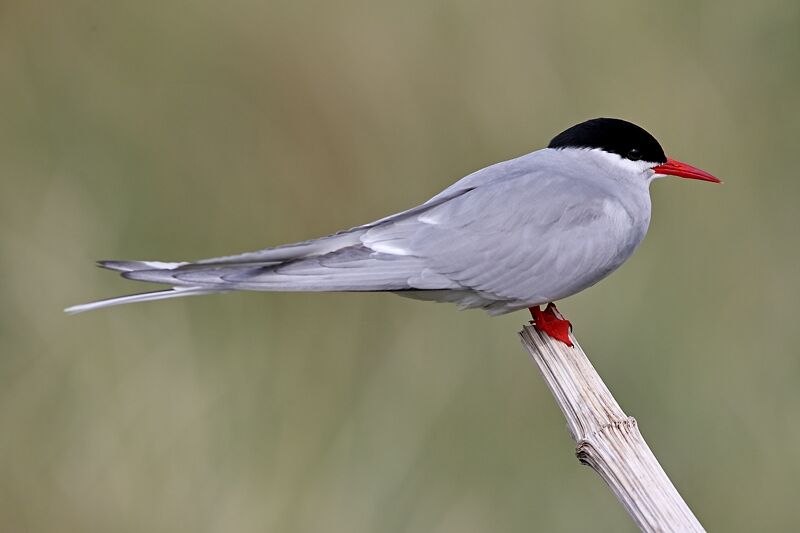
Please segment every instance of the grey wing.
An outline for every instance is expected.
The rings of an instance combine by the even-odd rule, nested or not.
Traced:
[[[352,246],[360,244],[360,237],[367,231],[376,227],[389,227],[395,222],[406,220],[454,199],[479,187],[521,176],[528,172],[529,160],[540,152],[534,152],[511,160],[497,163],[477,171],[462,178],[421,205],[380,219],[373,222],[352,228],[326,237],[234,255],[204,259],[190,263],[172,264],[178,266],[190,268],[194,265],[213,265],[255,263],[277,263],[304,257],[319,256]]]
[[[184,285],[189,280],[220,284],[226,284],[234,280],[242,282],[239,275],[246,271],[253,283],[258,282],[255,278],[259,273],[273,275],[279,269],[288,275],[289,271],[299,276],[301,272],[308,274],[313,265],[324,268],[336,266],[340,268],[351,268],[356,260],[363,267],[387,267],[386,276],[392,269],[396,272],[402,262],[406,268],[425,268],[407,259],[389,266],[389,261],[396,259],[395,254],[381,255],[373,249],[371,257],[365,258],[362,237],[373,228],[388,229],[403,221],[412,220],[418,215],[470,192],[475,188],[520,175],[526,171],[524,163],[533,153],[516,159],[495,164],[468,175],[424,203],[408,210],[325,237],[255,251],[188,262],[132,261],[100,261],[100,266],[123,273],[126,278],[164,283],[175,282]],[[377,280],[367,290],[379,290],[375,287],[389,287],[384,283]],[[388,284],[398,290],[410,287],[402,283]],[[207,273],[209,277],[203,278],[201,272]],[[431,284],[427,278],[422,285]],[[279,278],[270,279],[270,285]],[[297,263],[305,261],[302,267]]]
[[[180,268],[169,270],[141,270],[122,273],[125,278],[188,287],[216,288],[220,290],[289,291],[399,291],[414,288],[458,288],[457,284],[432,271],[427,271],[422,258],[377,252],[363,244],[357,244],[323,254],[299,258],[280,263],[260,265],[246,264],[216,265],[212,267]]]
[[[471,190],[472,186],[458,187],[453,186],[449,190],[414,208],[380,220],[326,237],[246,253],[187,262],[142,261],[121,260],[99,261],[97,265],[117,272],[129,279],[165,284],[173,286],[164,290],[121,296],[68,307],[65,312],[77,313],[129,303],[167,299],[237,290],[313,291],[336,290],[407,290],[411,280],[421,287],[449,288],[456,285],[444,278],[428,271],[417,258],[399,258],[392,254],[381,254],[365,248],[360,238],[371,228],[390,225],[448,201]]]
[[[380,247],[370,248],[364,244],[363,236],[375,227],[388,228],[401,221],[410,219],[431,208],[471,191],[472,187],[454,187],[419,206],[379,220],[325,237],[241,254],[210,258],[192,262],[135,261],[100,261],[99,266],[119,272],[128,279],[173,285],[178,291],[166,291],[121,297],[72,307],[69,312],[78,312],[123,303],[176,297],[186,295],[237,290],[290,291],[376,291],[438,288],[447,289],[457,287],[454,283],[426,268],[421,258],[381,252]]]

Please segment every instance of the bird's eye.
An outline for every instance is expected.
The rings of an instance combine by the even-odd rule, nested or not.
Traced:
[[[636,148],[632,148],[627,154],[627,159],[634,161],[639,161],[642,157],[642,155],[640,150]]]

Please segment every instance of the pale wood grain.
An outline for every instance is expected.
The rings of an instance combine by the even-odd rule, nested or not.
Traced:
[[[576,455],[580,462],[593,468],[606,482],[640,529],[645,532],[702,532],[704,529],[682,498],[658,462],[640,433],[635,419],[625,414],[593,367],[576,340],[572,337],[574,347],[570,347],[541,333],[534,326],[525,326],[520,333],[523,344],[534,359],[566,419],[569,431],[576,444]]]

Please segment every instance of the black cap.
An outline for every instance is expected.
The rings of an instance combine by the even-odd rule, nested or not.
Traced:
[[[556,149],[571,148],[597,148],[607,152],[617,154],[626,159],[637,161],[641,160],[654,163],[665,163],[667,158],[659,143],[652,135],[642,128],[625,120],[610,118],[596,118],[573,126],[553,138],[547,147]]]

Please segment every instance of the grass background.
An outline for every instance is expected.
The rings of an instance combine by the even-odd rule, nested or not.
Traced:
[[[327,234],[415,205],[474,169],[542,147],[563,128],[594,116],[619,116],[652,130],[669,154],[724,178],[725,186],[673,179],[654,183],[651,233],[633,259],[608,280],[560,305],[594,362],[705,526],[714,531],[787,531],[797,527],[800,431],[800,344],[797,134],[800,129],[800,2],[785,0],[750,2],[339,1],[5,1],[0,4],[0,456],[0,530],[19,532],[295,532],[634,531],[626,515],[599,478],[575,461],[562,417],[516,337],[524,313],[497,318],[385,295],[235,294],[129,306],[74,317],[61,314],[66,306],[139,288],[90,266],[98,258],[188,259],[232,253]]]

